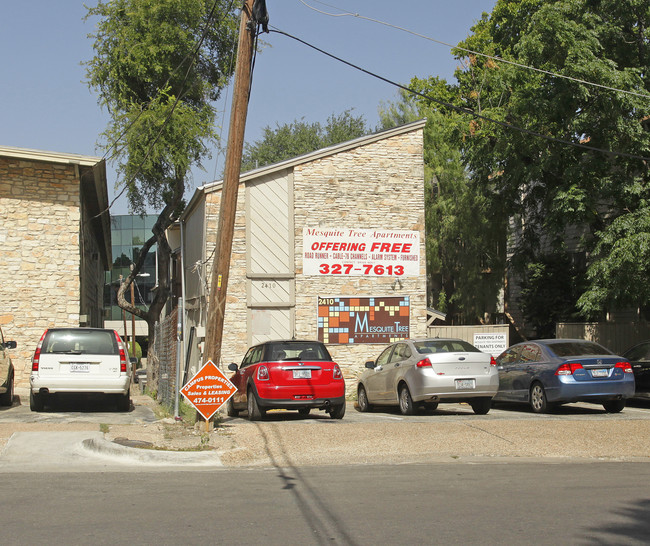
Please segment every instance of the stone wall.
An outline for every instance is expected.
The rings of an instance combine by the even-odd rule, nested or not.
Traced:
[[[78,326],[80,305],[80,252],[79,229],[80,221],[79,182],[73,165],[56,164],[18,159],[0,158],[0,280],[0,322],[6,339],[17,341],[18,347],[10,353],[16,369],[16,385],[27,386],[33,352],[44,330],[53,326]]]

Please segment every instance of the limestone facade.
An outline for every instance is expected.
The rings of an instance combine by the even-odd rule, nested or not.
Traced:
[[[271,293],[259,308],[276,314],[291,327],[282,336],[272,328],[266,334],[270,340],[292,335],[299,339],[318,339],[317,300],[318,296],[410,296],[410,337],[425,337],[427,332],[424,197],[423,121],[406,126],[366,137],[242,175],[240,179],[220,366],[224,369],[231,362],[240,363],[248,347],[265,336],[256,336],[256,302],[265,288]],[[402,277],[400,285],[392,277],[303,274],[303,228],[341,228],[419,232],[419,276]],[[204,327],[208,302],[207,297],[212,265],[212,252],[217,235],[221,188],[220,182],[198,189],[182,220],[186,226],[183,245],[186,286],[200,287],[185,293],[188,326]],[[375,358],[386,345],[368,344],[329,344],[328,349],[342,368],[350,389],[366,361]],[[269,258],[257,249],[255,230],[279,230],[275,239],[283,238],[276,256],[261,267],[258,262]],[[263,193],[267,187],[274,189],[268,197]],[[192,365],[195,370],[201,361],[194,361]],[[254,226],[259,222],[265,222],[261,228]],[[202,282],[191,281],[198,275]]]
[[[45,329],[54,326],[79,326],[84,314],[86,325],[102,327],[103,323],[101,310],[104,273],[110,263],[110,232],[102,230],[103,220],[91,218],[102,207],[107,205],[105,185],[105,168],[102,159],[0,147],[0,279],[0,322],[6,339],[16,340],[18,347],[10,353],[16,371],[15,384],[24,386],[28,384],[32,356],[38,342]]]

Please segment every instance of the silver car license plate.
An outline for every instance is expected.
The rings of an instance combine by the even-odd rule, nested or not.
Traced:
[[[70,363],[70,372],[77,373],[88,373],[90,370],[90,363]]]
[[[592,377],[608,377],[608,370],[606,369],[592,369],[591,372],[592,373]]]
[[[293,378],[296,379],[310,379],[311,377],[311,370],[307,369],[303,370],[293,370]]]
[[[456,390],[460,390],[475,389],[475,379],[457,379],[456,378],[455,383]]]

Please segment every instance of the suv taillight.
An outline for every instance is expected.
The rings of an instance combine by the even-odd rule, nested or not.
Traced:
[[[625,374],[626,373],[633,373],[632,367],[630,363],[626,361],[623,361],[616,363],[615,368],[622,368]]]
[[[39,369],[41,349],[44,338],[47,333],[47,329],[41,337],[38,343],[34,354],[32,360],[32,371],[38,371]]]
[[[128,363],[127,361],[123,343],[118,333],[114,329],[114,333],[116,337],[117,343],[119,349],[120,361],[120,373],[126,373],[128,369]]]
[[[343,378],[341,370],[338,364],[334,364],[333,371],[333,378],[336,380],[341,379]]]
[[[257,370],[257,379],[265,381],[269,380],[269,374],[268,369],[265,365],[260,365]]]
[[[495,356],[491,356],[490,365],[493,366],[497,366],[497,363],[494,357]]]

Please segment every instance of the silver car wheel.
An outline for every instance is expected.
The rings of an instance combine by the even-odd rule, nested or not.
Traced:
[[[358,404],[360,412],[365,412],[369,411],[370,407],[368,400],[366,391],[363,386],[359,386],[358,393]]]
[[[399,404],[400,410],[403,415],[412,415],[414,412],[414,405],[408,388],[405,384],[400,388],[399,395]]]
[[[547,408],[547,404],[545,392],[543,387],[540,383],[536,383],[531,387],[530,396],[530,404],[533,412],[538,413],[542,413],[546,412]]]

